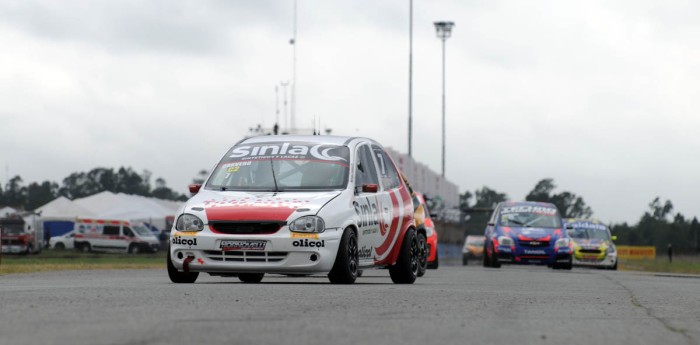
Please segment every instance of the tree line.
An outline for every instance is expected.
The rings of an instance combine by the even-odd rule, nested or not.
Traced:
[[[612,234],[617,236],[616,244],[625,245],[638,245],[655,246],[658,251],[664,251],[669,243],[674,247],[674,251],[685,253],[700,253],[700,224],[697,217],[688,218],[680,213],[673,213],[673,203],[669,200],[662,202],[661,198],[657,197],[648,204],[649,208],[640,218],[636,224],[608,224]],[[466,235],[479,235],[483,233],[494,207],[500,202],[509,200],[509,196],[485,186],[473,192],[467,191],[460,195],[461,226]],[[525,201],[534,201],[547,202],[555,204],[564,218],[592,218],[594,213],[581,196],[569,191],[555,192],[556,186],[553,179],[546,178],[539,181],[527,195]]]
[[[0,186],[0,206],[7,206],[27,210],[33,210],[61,196],[72,200],[89,196],[101,192],[106,191],[144,196],[170,200],[185,201],[188,196],[176,192],[167,186],[163,178],[158,177],[152,187],[151,182],[152,173],[148,170],[138,173],[130,167],[120,167],[119,169],[107,168],[95,168],[87,172],[75,172],[64,178],[61,185],[52,181],[34,182],[24,185],[23,180],[19,175],[15,176],[8,181],[4,187]]]

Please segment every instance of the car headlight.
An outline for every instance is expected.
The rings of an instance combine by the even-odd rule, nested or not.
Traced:
[[[325,231],[325,223],[321,217],[315,216],[304,216],[297,219],[290,223],[289,228],[292,231],[296,232],[315,233],[319,233]]]
[[[433,234],[434,230],[430,227],[426,227],[426,235],[427,237],[431,237]]]
[[[181,231],[202,231],[204,227],[203,221],[198,217],[194,215],[190,214],[183,214],[178,217],[176,224],[176,230]]]
[[[566,247],[568,247],[570,243],[571,240],[568,238],[559,238],[555,243],[555,248]]]
[[[498,240],[499,245],[508,246],[513,246],[514,244],[514,242],[512,238],[510,237],[504,236],[500,236],[499,235]]]
[[[614,247],[610,246],[609,245],[606,249],[606,253],[609,254],[615,254],[615,252],[616,252]]]

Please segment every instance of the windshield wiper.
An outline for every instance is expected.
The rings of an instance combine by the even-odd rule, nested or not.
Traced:
[[[272,171],[272,175],[275,187],[274,191],[275,193],[279,192],[279,190],[278,185],[276,181],[276,177],[275,175],[273,162],[272,158],[270,158],[270,162]]]

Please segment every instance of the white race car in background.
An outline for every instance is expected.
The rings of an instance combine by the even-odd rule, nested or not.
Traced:
[[[74,230],[67,233],[59,236],[54,236],[49,239],[49,248],[58,250],[67,249],[74,249]]]
[[[260,136],[243,140],[228,150],[203,185],[190,185],[190,191],[195,194],[176,214],[176,221],[170,236],[170,246],[167,261],[169,277],[174,283],[193,283],[201,272],[225,276],[237,276],[242,282],[260,282],[266,273],[293,275],[326,274],[332,283],[354,283],[360,269],[387,266],[394,283],[413,283],[416,279],[420,249],[416,238],[411,197],[393,162],[381,145],[371,139],[328,136]]]

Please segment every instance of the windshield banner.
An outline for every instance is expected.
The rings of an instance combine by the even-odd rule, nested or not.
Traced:
[[[253,144],[234,147],[229,154],[228,157],[234,160],[244,161],[249,160],[272,159],[288,159],[311,160],[318,160],[332,162],[343,162],[347,163],[349,160],[349,151],[347,147],[343,146],[306,143],[292,142],[275,143]]]

